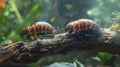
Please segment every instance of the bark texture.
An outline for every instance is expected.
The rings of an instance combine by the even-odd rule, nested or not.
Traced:
[[[92,52],[106,52],[114,54],[120,54],[120,45],[119,41],[120,43],[119,37],[120,39],[119,33],[113,32],[115,31],[111,31],[108,29],[106,29],[101,32],[101,36],[98,38],[97,38],[94,36],[87,36],[88,40],[83,39],[78,33],[74,33],[70,34],[69,33],[65,33],[54,35],[55,36],[47,39],[39,39],[34,41],[26,42],[19,41],[19,42],[14,43],[2,46],[0,49],[0,63],[5,64],[7,62],[8,65],[8,62],[12,64],[16,63],[21,64],[31,63],[36,61],[41,58],[54,55],[59,54],[65,54],[70,51],[76,50]]]

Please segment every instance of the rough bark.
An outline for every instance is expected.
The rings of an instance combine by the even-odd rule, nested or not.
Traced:
[[[88,36],[89,40],[85,40],[81,38],[81,36],[75,34],[77,33],[68,34],[70,33],[65,33],[54,35],[54,37],[47,39],[41,39],[33,41],[28,42],[24,42],[20,41],[16,43],[9,44],[1,47],[0,52],[0,62],[3,63],[7,62],[8,65],[8,61],[11,63],[22,63],[20,64],[30,63],[34,62],[41,58],[48,56],[59,54],[65,54],[70,51],[76,50],[92,52],[106,52],[114,54],[120,54],[120,46],[119,41],[120,43],[119,37],[120,39],[119,33],[113,32],[115,31],[109,31],[111,30],[107,29],[103,31],[102,30],[101,36],[98,38],[97,38],[93,36]]]

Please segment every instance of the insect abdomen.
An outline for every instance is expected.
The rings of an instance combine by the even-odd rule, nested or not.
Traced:
[[[82,19],[72,22],[68,23],[65,28],[66,33],[67,32],[70,31],[77,32],[78,31],[79,32],[87,30],[99,30],[99,26],[93,21],[88,19]]]
[[[32,35],[45,34],[52,34],[53,28],[49,23],[45,22],[36,22],[36,24],[31,25],[26,28],[25,28],[22,30],[20,35],[22,36],[27,35]]]

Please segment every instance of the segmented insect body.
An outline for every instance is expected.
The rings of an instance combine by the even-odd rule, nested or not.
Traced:
[[[87,31],[85,32],[94,31],[99,31],[100,29],[98,25],[99,24],[97,24],[93,21],[89,19],[82,19],[72,22],[68,23],[65,28],[65,31],[68,32],[80,32]]]
[[[28,36],[35,35],[40,35],[38,34],[42,35],[47,34],[52,34],[54,29],[49,23],[45,22],[36,22],[36,23],[25,28],[23,28],[20,34],[21,37],[22,35],[22,37],[26,35]]]

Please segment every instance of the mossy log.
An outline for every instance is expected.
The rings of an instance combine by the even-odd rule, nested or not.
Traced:
[[[21,63],[31,63],[36,61],[41,58],[54,55],[59,54],[65,54],[70,51],[76,50],[92,52],[107,52],[113,54],[120,54],[120,41],[119,37],[120,39],[119,33],[112,31],[108,30],[110,29],[106,29],[104,30],[103,30],[100,37],[98,38],[97,38],[93,36],[87,36],[91,39],[87,40],[85,40],[77,36],[76,37],[76,33],[71,34],[67,33],[65,33],[54,35],[54,37],[46,39],[39,39],[34,41],[26,42],[19,41],[19,42],[14,43],[2,46],[0,50],[0,62],[3,63],[4,63],[4,62],[9,60],[10,62]]]

